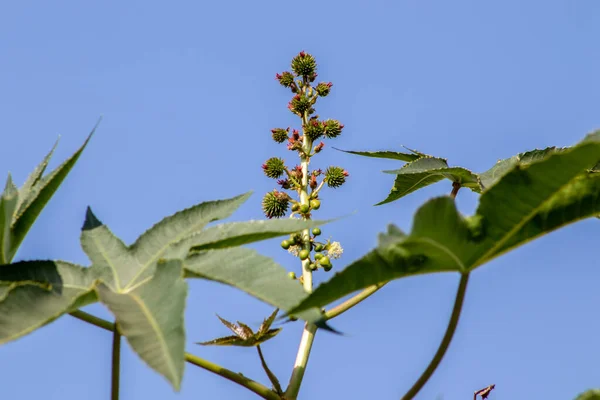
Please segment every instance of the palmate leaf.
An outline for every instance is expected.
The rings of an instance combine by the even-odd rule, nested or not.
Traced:
[[[476,192],[481,192],[478,176],[472,172],[462,167],[449,167],[445,159],[430,157],[423,157],[405,165],[402,169],[386,171],[383,172],[397,175],[392,189],[387,198],[376,205],[385,204],[394,201],[407,195],[415,191],[444,179],[448,179],[459,184],[463,187],[467,187]]]
[[[175,389],[179,390],[184,368],[185,341],[184,322],[184,311],[187,292],[187,284],[183,278],[181,260],[170,260],[157,263],[156,272],[150,280],[132,290],[117,293],[101,282],[97,289],[101,302],[105,304],[115,316],[119,331],[124,335],[135,352],[152,368],[168,379]]]
[[[528,164],[517,164],[508,172],[503,174],[494,185],[483,193],[475,215],[467,218],[460,216],[452,199],[448,197],[437,198],[429,201],[416,212],[411,234],[405,235],[397,231],[383,238],[375,249],[320,286],[297,306],[287,310],[289,315],[321,307],[355,291],[377,284],[411,275],[447,271],[465,272],[473,270],[507,251],[563,226],[600,213],[600,173],[588,173],[589,169],[597,163],[600,156],[600,131],[589,135],[576,146],[556,152],[550,152]]]
[[[226,320],[217,315],[220,321],[232,331],[236,335],[223,337],[208,341],[195,343],[201,345],[237,346],[248,347],[257,346],[274,337],[280,332],[282,328],[270,329],[270,327],[274,320],[279,310],[277,308],[268,318],[264,320],[259,329],[255,334],[250,327],[238,321],[237,325]]]
[[[97,277],[95,270],[60,261],[24,261],[0,266],[0,297],[4,301],[0,301],[0,344],[14,340],[35,330],[51,322],[64,314],[97,301],[94,287]]]

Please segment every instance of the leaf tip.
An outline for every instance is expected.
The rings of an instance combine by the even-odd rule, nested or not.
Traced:
[[[82,227],[83,231],[95,229],[96,228],[103,225],[101,221],[96,217],[89,206],[88,206],[86,211],[86,215],[84,223]]]

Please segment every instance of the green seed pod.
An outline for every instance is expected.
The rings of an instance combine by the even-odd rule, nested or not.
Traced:
[[[317,236],[321,234],[321,229],[317,227],[312,229],[312,232],[314,236]]]
[[[310,207],[315,210],[317,210],[319,209],[321,204],[320,200],[316,199],[310,201]]]
[[[332,188],[336,188],[339,187],[345,183],[346,179],[349,175],[347,171],[340,167],[333,166],[328,168],[325,172],[325,177],[324,179],[328,186]]]
[[[274,192],[270,192],[265,195],[262,202],[262,207],[266,217],[270,219],[274,217],[275,218],[279,218],[284,217],[286,213],[289,205],[289,196],[285,193],[279,192],[276,190],[272,191]]]
[[[323,266],[324,271],[328,272],[329,271],[332,269],[332,265],[327,265],[329,266]]]
[[[291,208],[291,209],[293,212],[297,212],[300,208],[300,204],[298,203],[294,203]]]
[[[310,209],[310,206],[306,204],[302,204],[301,206],[300,204],[300,212],[303,214],[308,213]]]
[[[286,250],[290,248],[292,244],[289,240],[283,240],[281,243],[281,247]]]
[[[285,165],[282,159],[276,157],[272,157],[265,162],[262,166],[264,172],[267,177],[276,179],[280,177],[285,171]]]
[[[319,252],[323,250],[324,248],[325,247],[321,244],[317,244],[315,247],[315,251]]]
[[[305,249],[304,249],[299,252],[299,258],[302,260],[306,260],[309,256],[309,251]]]
[[[288,277],[293,280],[297,279],[296,278],[296,274],[292,271],[291,270],[288,274]]]
[[[325,268],[327,267],[331,267],[331,261],[330,261],[329,257],[325,256],[319,260],[319,264]]]
[[[319,260],[323,258],[325,256],[321,253],[316,253],[314,257],[317,260]]]
[[[319,268],[318,267],[316,264],[312,263],[310,265],[309,263],[309,268],[311,271],[315,271]]]

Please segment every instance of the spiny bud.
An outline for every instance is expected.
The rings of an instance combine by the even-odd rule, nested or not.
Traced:
[[[326,83],[324,82],[320,82],[315,88],[316,91],[318,95],[322,97],[326,97],[330,92],[332,86],[331,82]]]
[[[340,135],[344,126],[345,125],[340,124],[340,121],[330,119],[323,122],[325,128],[324,130],[324,134],[326,137],[331,139],[336,137]]]
[[[324,142],[320,142],[316,147],[315,145],[314,151],[315,153],[319,153],[324,147]]]
[[[294,113],[301,116],[307,111],[311,110],[311,101],[305,96],[297,94],[292,99],[288,105],[288,108]]]
[[[280,128],[276,128],[271,130],[273,140],[278,143],[282,143],[288,139],[289,129],[290,128],[284,129]]]
[[[283,160],[279,158],[273,157],[264,162],[266,163],[262,165],[264,172],[267,177],[276,179],[280,177],[285,171],[285,165]]]
[[[266,217],[270,219],[274,217],[279,218],[285,216],[288,209],[290,197],[285,193],[274,190],[272,192],[268,192],[264,197],[262,203],[262,207]]]
[[[317,66],[315,58],[311,55],[302,51],[296,56],[292,59],[291,66],[292,70],[296,73],[297,76],[302,76],[310,78],[314,75],[316,76],[316,70]]]
[[[328,186],[332,188],[336,188],[339,187],[345,183],[346,179],[349,175],[347,171],[339,167],[332,166],[328,168],[325,172],[325,177],[324,179]]]
[[[316,189],[318,185],[317,183],[317,179],[315,175],[314,174],[310,177],[309,181],[309,185],[312,190],[314,190]]]
[[[287,87],[291,87],[294,83],[294,77],[292,73],[287,71],[286,71],[281,74],[276,74],[276,78],[282,86]]]
[[[277,182],[281,187],[283,189],[290,189],[292,186],[291,182],[287,179],[280,179],[282,180],[278,180]]]
[[[317,139],[323,135],[324,131],[324,125],[319,122],[320,121],[315,120],[311,120],[307,125],[305,128],[305,135],[312,141],[316,140]]]

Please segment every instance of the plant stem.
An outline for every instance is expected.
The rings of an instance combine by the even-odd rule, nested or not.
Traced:
[[[452,190],[450,195],[453,199],[456,198],[457,194],[461,187],[461,184],[458,182],[453,182],[452,186]]]
[[[283,391],[279,382],[277,378],[270,369],[269,369],[261,349],[260,345],[256,346],[261,362],[262,366],[266,373],[273,386],[274,389],[277,394],[282,395]]]
[[[449,346],[455,332],[461,312],[469,278],[469,272],[461,274],[461,277],[449,323],[444,336],[437,351],[426,369],[415,383],[402,398],[401,400],[409,400],[413,399],[431,377],[439,365]]]
[[[221,376],[244,387],[265,399],[270,400],[281,400],[280,396],[265,386],[244,376],[240,373],[236,373],[221,366],[188,353],[185,353],[185,361],[192,364]],[[70,313],[71,316],[106,330],[114,333],[115,324],[82,311],[78,310]]]
[[[187,362],[219,375],[248,389],[264,399],[271,400],[281,400],[281,397],[276,393],[265,386],[244,376],[240,373],[236,373],[199,357],[186,353],[185,358]]]
[[[114,324],[113,333],[112,355],[111,390],[111,400],[119,400],[120,373],[120,356],[121,340],[121,336],[118,330],[117,323]]]
[[[326,320],[334,318],[345,312],[358,304],[376,292],[386,284],[389,282],[379,283],[380,284],[373,285],[365,289],[361,292],[339,305],[324,313]]]
[[[304,375],[317,328],[315,325],[306,323],[304,328],[296,359],[289,383],[285,393],[285,398],[289,400],[293,400],[297,398]],[[309,154],[312,146],[312,142],[305,134],[305,129],[308,124],[308,116],[306,112],[302,115],[302,125],[304,133],[304,138],[303,145],[304,155],[301,155],[302,179],[302,184],[300,192],[300,203],[309,205],[308,184],[308,167],[310,160]],[[304,289],[307,293],[311,293],[313,285],[312,278],[312,272],[309,266],[310,262],[310,258],[302,261],[302,280]],[[304,241],[304,249],[311,251],[310,234],[307,228],[302,234]],[[302,90],[302,94],[305,95],[306,85]]]

